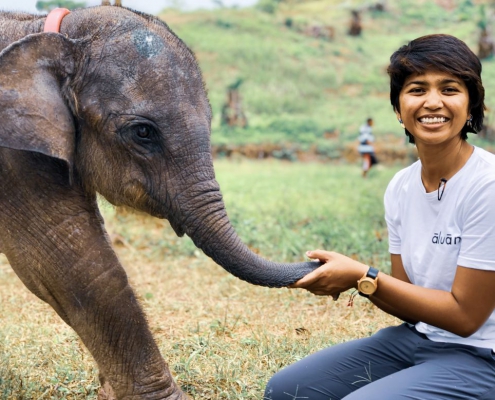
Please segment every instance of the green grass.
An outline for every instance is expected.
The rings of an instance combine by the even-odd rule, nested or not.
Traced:
[[[403,132],[397,122],[388,99],[389,85],[386,69],[391,53],[410,40],[426,34],[437,33],[453,34],[463,40],[476,52],[481,8],[482,1],[473,4],[467,0],[456,1],[457,9],[449,11],[428,0],[404,0],[387,2],[388,11],[384,13],[362,11],[363,33],[361,37],[349,37],[347,33],[351,8],[363,9],[370,4],[356,1],[316,0],[300,2],[283,2],[272,15],[256,8],[246,9],[222,9],[184,13],[171,10],[164,11],[161,16],[195,52],[204,75],[214,113],[213,128],[213,144],[278,143],[318,143],[323,141],[323,131],[339,129],[341,143],[355,140],[359,127],[369,115],[375,118],[375,134],[380,138],[390,134],[401,137]],[[220,126],[220,111],[226,97],[226,88],[240,78],[244,80],[240,88],[249,124],[248,129],[231,131]],[[492,109],[495,105],[495,62],[487,59],[483,64],[483,75],[487,96],[487,106]],[[332,41],[308,37],[301,32],[309,25],[329,25],[335,28],[335,37]],[[294,25],[290,29],[284,22],[290,17]]]
[[[222,186],[226,186],[225,201],[233,224],[244,241],[268,256],[291,261],[299,260],[306,250],[317,248],[324,248],[352,254],[358,254],[369,262],[378,254],[387,252],[386,241],[376,240],[386,235],[383,214],[382,200],[384,189],[383,182],[388,181],[394,169],[382,169],[378,171],[372,171],[372,179],[362,180],[359,167],[342,164],[308,164],[303,167],[297,164],[282,162],[269,162],[241,161],[220,173],[218,178]],[[239,174],[245,178],[239,179]]]
[[[259,399],[270,376],[279,369],[323,347],[370,334],[380,328],[398,322],[359,297],[353,307],[348,307],[346,294],[337,302],[298,290],[273,289],[251,286],[229,275],[192,245],[189,238],[177,238],[167,222],[113,208],[103,202],[102,208],[109,234],[148,316],[151,329],[179,384],[195,399]],[[399,167],[374,169],[366,180],[361,178],[359,165],[289,163],[276,161],[216,160],[217,178],[222,188],[228,212],[240,236],[254,250],[271,259],[291,261],[304,259],[304,250],[319,247],[345,252],[384,270],[389,268],[383,213],[382,198],[387,182]],[[2,307],[0,330],[0,399],[95,399],[98,384],[97,370],[91,357],[72,330],[61,321],[55,312],[26,290],[2,256],[0,262],[0,303]]]

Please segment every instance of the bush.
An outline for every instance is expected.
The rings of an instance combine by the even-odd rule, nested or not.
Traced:
[[[279,0],[259,0],[256,6],[256,8],[262,11],[270,14],[274,14],[277,10],[279,4]]]

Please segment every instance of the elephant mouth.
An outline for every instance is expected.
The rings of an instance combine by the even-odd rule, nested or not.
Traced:
[[[185,234],[185,230],[179,216],[174,212],[169,210],[174,208],[164,204],[163,199],[156,198],[151,195],[148,195],[146,201],[143,212],[144,211],[148,213],[155,218],[168,220],[171,226],[178,237],[183,237]]]
[[[168,215],[165,213],[158,211],[154,212],[149,212],[152,216],[160,219],[164,219],[169,221],[170,225],[178,237],[183,237],[185,234],[185,230],[180,222],[172,215]]]
[[[163,219],[167,219],[169,222],[174,231],[178,237],[183,237],[185,233],[185,229],[181,226],[178,224],[173,223],[169,218],[161,218]]]

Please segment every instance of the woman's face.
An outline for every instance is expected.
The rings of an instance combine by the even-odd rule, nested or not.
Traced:
[[[417,146],[424,144],[436,145],[444,143],[455,138],[460,137],[461,131],[469,117],[469,97],[468,90],[463,80],[449,73],[437,71],[431,71],[423,74],[413,74],[407,78],[399,96],[400,114],[397,110],[397,116],[402,119],[406,128],[414,137]]]

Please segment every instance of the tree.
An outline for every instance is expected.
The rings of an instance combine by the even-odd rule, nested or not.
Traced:
[[[241,127],[243,128],[247,126],[247,119],[243,111],[242,103],[239,88],[243,82],[243,78],[239,78],[227,88],[227,102],[223,105],[222,110],[222,125],[235,126]]]
[[[348,34],[351,36],[360,36],[362,31],[361,19],[360,12],[356,10],[352,10],[351,13],[352,15],[350,27]]]
[[[489,58],[493,56],[495,51],[495,44],[490,31],[489,26],[490,21],[490,17],[483,4],[480,8],[480,19],[478,23],[478,27],[480,28],[480,34],[478,42],[478,58],[483,59]]]
[[[39,0],[36,4],[36,9],[39,11],[46,11],[48,12],[58,7],[62,8],[66,8],[70,10],[86,7],[86,1],[60,0]]]

